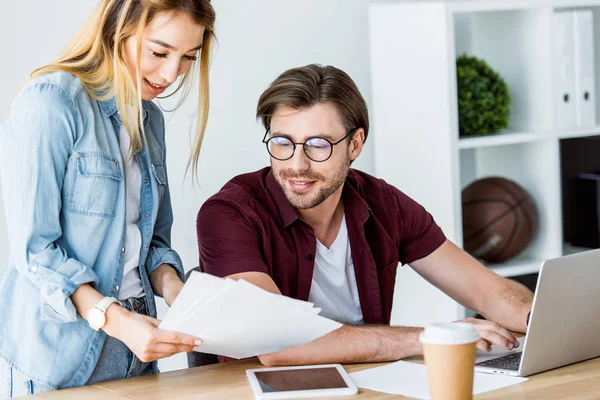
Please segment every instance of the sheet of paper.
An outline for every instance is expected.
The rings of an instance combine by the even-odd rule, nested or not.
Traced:
[[[421,399],[427,399],[431,398],[427,376],[426,365],[418,364],[411,362],[400,361],[381,367],[377,367],[349,374],[359,388],[400,395]],[[527,381],[527,378],[512,377],[501,375],[491,374],[475,373],[474,380],[473,394],[475,395],[495,390]]]
[[[265,299],[242,296],[224,295],[212,302],[210,308],[199,309],[192,318],[187,319],[177,327],[180,332],[191,334],[201,338],[203,342],[197,349],[202,352],[223,355],[234,358],[243,358],[268,353],[308,342],[318,338],[340,327],[339,323],[319,316],[299,308],[291,307],[287,304]]]
[[[280,296],[266,291],[244,280],[239,280],[238,282],[240,286],[244,288],[255,292],[257,295],[266,296],[271,299],[275,299],[275,301],[279,301],[286,302],[291,306],[301,308],[314,313],[319,308],[314,308],[314,304],[310,302],[300,300],[285,296]]]
[[[235,282],[228,279],[222,279],[208,274],[196,273],[192,273],[188,278],[186,283],[173,303],[169,311],[163,319],[160,325],[160,329],[167,330],[172,330],[173,325],[177,323],[187,315],[191,311],[209,302],[232,286]]]
[[[203,343],[198,347],[198,351],[236,358],[243,358],[272,352],[314,340],[342,326],[337,322],[317,315],[320,310],[310,303],[271,293],[247,282],[227,280],[200,273],[192,273],[179,295],[159,327],[161,329],[181,332],[202,338]]]
[[[232,280],[227,280],[218,286],[214,285],[213,287],[205,289],[200,289],[199,292],[206,292],[205,296],[199,295],[196,301],[187,305],[187,307],[184,311],[174,323],[177,325],[185,324],[185,321],[196,317],[200,311],[198,310],[204,310],[209,309],[215,305],[213,304],[218,304],[219,298],[226,296],[235,296],[237,283]]]

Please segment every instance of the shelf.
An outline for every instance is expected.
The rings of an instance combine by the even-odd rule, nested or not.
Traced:
[[[458,142],[458,148],[462,150],[500,146],[534,142],[553,138],[564,139],[600,136],[600,125],[590,127],[552,133],[547,131],[522,132],[510,131],[502,131],[498,133],[490,135],[473,137],[468,137],[460,138]]]
[[[597,136],[600,135],[600,125],[596,125],[598,126],[594,126],[586,128],[581,128],[569,131],[559,132],[555,135],[560,139],[576,138],[583,137]]]
[[[375,170],[378,176],[408,193],[430,212],[451,240],[463,246],[463,217],[462,190],[476,180],[499,175],[518,184],[532,197],[537,209],[537,229],[533,238],[521,255],[502,263],[484,265],[499,276],[512,278],[538,273],[544,260],[585,250],[563,247],[564,230],[561,149],[578,143],[574,138],[600,137],[600,101],[596,106],[596,126],[560,128],[554,105],[556,81],[554,9],[590,8],[596,22],[600,21],[600,0],[401,0],[369,5],[370,58],[373,111],[373,129],[378,135],[374,145]],[[511,92],[511,116],[508,129],[489,136],[459,137],[459,126],[456,57],[465,54],[482,59],[503,78]],[[425,280],[415,278],[411,285],[411,294],[423,307],[418,309],[402,302],[395,303],[395,314],[401,316],[402,324],[451,319],[464,312]],[[594,29],[595,78],[596,92],[600,92],[600,29]],[[582,147],[591,149],[599,141],[582,138]],[[414,165],[429,165],[416,172]],[[577,152],[573,159],[583,157]],[[599,170],[595,167],[580,170]],[[401,136],[397,132],[411,132]]]
[[[538,259],[524,258],[522,259],[516,259],[506,263],[494,264],[487,264],[488,269],[503,277],[511,277],[530,274],[539,272],[541,265],[544,260]],[[575,254],[580,252],[592,250],[591,248],[576,247],[566,243],[563,246],[563,255],[568,255]]]
[[[560,8],[568,8],[588,6],[596,6],[600,5],[600,0],[451,0],[447,3],[450,10],[455,13],[476,12],[493,12],[509,10],[517,10],[537,8],[547,7]]]
[[[568,243],[564,243],[563,248],[563,255],[570,255],[586,251],[593,250],[592,248],[580,247],[573,246]]]
[[[505,263],[499,264],[488,264],[487,266],[490,270],[503,277],[511,277],[530,274],[539,272],[543,260],[524,259],[520,260],[516,260]]]
[[[547,132],[517,132],[505,131],[492,135],[473,137],[459,138],[458,149],[469,149],[487,147],[516,144],[521,143],[528,143],[546,139],[552,136]]]

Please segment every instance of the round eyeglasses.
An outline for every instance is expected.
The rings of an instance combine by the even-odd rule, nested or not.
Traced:
[[[322,137],[314,137],[310,138],[304,142],[293,142],[290,138],[283,136],[273,136],[267,139],[270,130],[266,131],[263,141],[266,145],[267,150],[271,157],[280,161],[288,160],[292,158],[296,149],[296,145],[302,145],[304,152],[309,159],[315,162],[323,162],[328,160],[331,156],[333,152],[333,147],[343,141],[355,132],[359,128],[355,128],[350,130],[347,134],[338,141],[334,142]]]

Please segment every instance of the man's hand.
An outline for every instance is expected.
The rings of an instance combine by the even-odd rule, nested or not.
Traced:
[[[168,357],[181,352],[191,352],[195,347],[201,343],[201,339],[185,334],[160,330],[158,328],[160,321],[154,318],[131,312],[113,303],[106,312],[107,322],[103,329],[107,334],[120,340],[143,362],[149,362]]]
[[[477,343],[477,348],[483,351],[490,352],[492,343],[498,345],[508,350],[519,347],[519,342],[508,330],[496,322],[473,318],[468,318],[462,321],[473,325],[482,338]]]

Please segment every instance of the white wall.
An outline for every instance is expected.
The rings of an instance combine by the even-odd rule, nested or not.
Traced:
[[[173,246],[181,255],[187,271],[197,265],[198,259],[195,226],[196,215],[202,203],[217,191],[229,179],[237,174],[258,169],[269,164],[268,157],[261,141],[264,131],[254,118],[257,99],[270,82],[286,69],[311,63],[331,64],[345,70],[355,81],[368,102],[370,101],[367,22],[367,4],[372,0],[213,0],[218,19],[217,34],[219,41],[211,71],[211,115],[199,168],[200,186],[194,187],[189,176],[184,181],[183,176],[189,151],[188,135],[192,121],[193,97],[182,109],[167,117],[168,163],[174,212]],[[0,70],[0,121],[4,120],[12,98],[32,70],[52,60],[76,31],[97,2],[76,0],[22,0],[0,3],[0,37],[4,38]],[[7,262],[5,220],[3,212],[0,218],[0,277],[5,272]],[[361,157],[353,166],[368,172],[373,173],[373,158],[370,138]],[[161,370],[185,368],[185,357],[181,355],[161,362]],[[164,303],[159,302],[159,318],[166,310]]]

